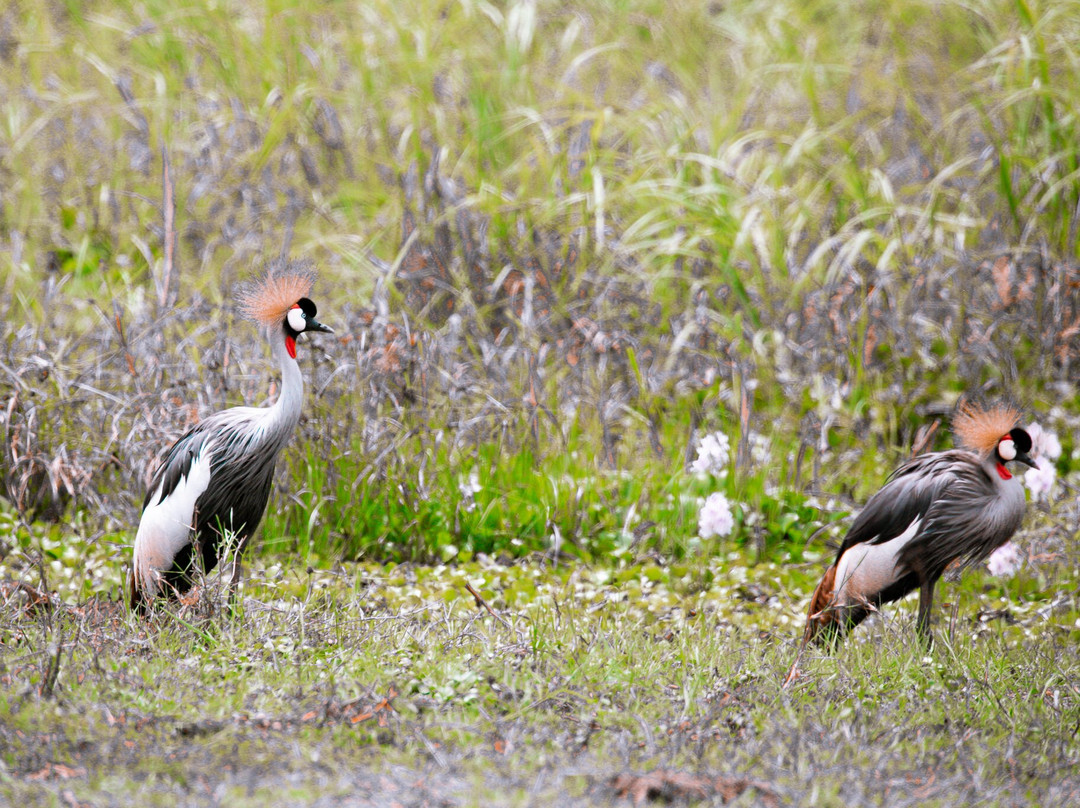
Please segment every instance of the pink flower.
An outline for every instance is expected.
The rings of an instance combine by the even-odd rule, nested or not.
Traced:
[[[715,536],[725,536],[730,534],[734,526],[734,519],[727,497],[721,493],[712,493],[706,500],[699,513],[699,534],[701,538],[705,539]]]
[[[1054,488],[1056,473],[1054,462],[1061,454],[1062,448],[1057,435],[1036,422],[1029,425],[1026,429],[1032,440],[1031,454],[1040,467],[1026,470],[1024,477],[1024,481],[1036,501],[1049,498]]]
[[[995,576],[1010,577],[1019,569],[1023,562],[1019,547],[1014,543],[1010,541],[997,548],[988,558],[987,565],[990,573]]]
[[[1044,428],[1038,422],[1034,422],[1025,428],[1033,442],[1033,456],[1047,458],[1052,461],[1060,457],[1062,449],[1058,436],[1053,432]]]
[[[1043,458],[1036,462],[1039,462],[1039,468],[1032,468],[1027,470],[1024,475],[1024,481],[1032,495],[1033,499],[1037,501],[1048,498],[1054,486],[1056,477],[1056,468],[1048,458]]]
[[[726,469],[730,455],[730,443],[728,437],[722,431],[703,436],[697,448],[697,457],[690,467],[692,471],[699,474],[717,474]]]

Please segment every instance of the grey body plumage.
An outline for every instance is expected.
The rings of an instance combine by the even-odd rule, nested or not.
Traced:
[[[206,452],[209,458],[210,482],[195,501],[189,541],[182,546],[168,569],[161,571],[162,582],[168,590],[182,593],[190,589],[195,549],[200,549],[202,570],[209,571],[215,569],[225,537],[232,537],[241,551],[261,521],[269,496],[278,453],[291,435],[291,427],[266,436],[259,420],[244,412],[247,407],[215,413],[180,438],[167,455],[150,486],[143,509],[162,504],[177,490],[178,485],[190,477],[193,463]]]
[[[898,468],[855,519],[834,559],[811,598],[803,645],[809,641],[834,642],[883,604],[894,601],[917,589],[921,592],[917,630],[924,640],[930,641],[930,618],[934,587],[947,568],[979,562],[1010,539],[1021,525],[1025,510],[1025,496],[1021,483],[1005,466],[1013,460],[1035,467],[1027,453],[1031,448],[1031,437],[1016,425],[1019,414],[1008,406],[985,410],[969,406],[961,409],[953,425],[966,448],[920,455]]]
[[[231,585],[238,583],[240,557],[263,516],[271,488],[278,454],[289,440],[300,417],[304,382],[295,356],[297,335],[306,331],[332,331],[315,319],[316,307],[305,296],[314,278],[306,269],[293,272],[267,276],[246,298],[247,311],[263,326],[281,373],[281,391],[274,405],[264,408],[236,407],[213,414],[182,436],[170,449],[149,486],[135,542],[130,594],[132,607],[142,611],[157,596],[182,593],[191,587],[197,558],[204,572],[217,567],[225,541],[235,541],[235,555]]]
[[[1018,478],[1002,479],[996,472],[996,459],[984,461],[969,451],[953,450],[919,456],[896,470],[885,486],[868,501],[845,537],[833,563],[839,567],[847,554],[859,545],[883,547],[899,538],[914,525],[918,527],[896,550],[888,584],[875,590],[852,593],[844,604],[836,606],[844,612],[835,624],[840,629],[856,626],[877,607],[896,600],[924,585],[931,594],[934,585],[949,566],[970,564],[983,560],[1012,536],[1020,526],[1025,510],[1025,496]],[[920,608],[919,632],[927,634],[931,595],[924,593]],[[854,580],[859,572],[853,570],[850,576]],[[845,580],[836,582],[841,591]]]

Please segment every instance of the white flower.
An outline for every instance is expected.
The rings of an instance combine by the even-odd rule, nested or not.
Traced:
[[[479,482],[478,473],[473,470],[467,480],[459,479],[459,492],[465,501],[464,510],[470,513],[476,506],[474,495],[483,489]]]
[[[1033,446],[1032,452],[1035,457],[1044,457],[1050,460],[1056,460],[1061,456],[1062,448],[1058,436],[1053,432],[1044,428],[1037,421],[1025,428],[1032,440]]]
[[[752,430],[749,437],[751,458],[756,464],[763,465],[767,465],[771,460],[771,452],[772,442],[768,437]]]
[[[459,490],[463,496],[468,497],[480,492],[483,489],[479,482],[478,474],[476,471],[472,471],[469,476],[468,480],[459,480]]]
[[[691,466],[691,470],[698,474],[718,474],[725,469],[729,461],[730,453],[730,443],[728,438],[722,431],[703,436],[697,448],[697,457]]]
[[[1035,422],[1025,428],[1032,440],[1031,455],[1040,467],[1029,469],[1025,472],[1024,481],[1036,501],[1049,497],[1053,491],[1056,475],[1055,460],[1060,457],[1062,450],[1060,442],[1055,433]]]
[[[704,539],[714,536],[725,536],[731,533],[734,526],[734,518],[728,501],[725,495],[721,493],[712,493],[705,501],[699,513],[699,536]]]
[[[1050,495],[1054,486],[1056,477],[1056,468],[1050,460],[1045,457],[1037,461],[1040,468],[1029,468],[1024,475],[1024,481],[1035,500],[1039,501]]]
[[[997,548],[988,558],[987,565],[990,573],[995,576],[1010,577],[1019,569],[1023,561],[1018,546],[1010,541]]]

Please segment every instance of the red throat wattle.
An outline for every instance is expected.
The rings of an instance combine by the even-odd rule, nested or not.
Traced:
[[[1011,479],[1013,475],[1010,473],[1003,463],[998,462],[996,468],[999,475],[1003,480],[1007,480]]]
[[[290,357],[296,360],[296,342],[294,337],[286,334],[285,341],[286,348]]]

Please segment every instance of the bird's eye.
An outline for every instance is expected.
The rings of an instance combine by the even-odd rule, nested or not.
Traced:
[[[1005,462],[1016,458],[1017,452],[1014,441],[1010,438],[1007,438],[1000,441],[998,448],[998,453]]]
[[[306,316],[299,306],[295,306],[287,312],[287,321],[290,327],[295,331],[299,333],[304,331],[306,327]]]

